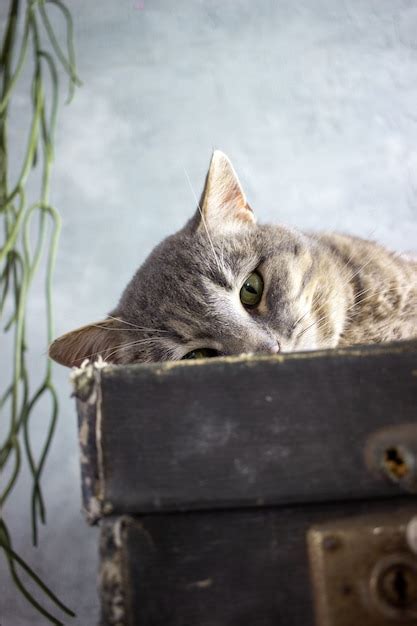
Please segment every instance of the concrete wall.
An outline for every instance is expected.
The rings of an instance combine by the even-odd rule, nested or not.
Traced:
[[[94,1],[70,0],[75,23],[79,71],[84,83],[70,106],[60,108],[52,198],[64,221],[55,281],[55,309],[57,334],[102,317],[115,303],[125,283],[153,246],[164,236],[181,226],[193,212],[195,203],[184,172],[185,168],[198,195],[213,146],[224,150],[231,157],[259,219],[279,221],[303,228],[336,229],[373,237],[398,250],[417,250],[417,7],[408,0],[316,0],[268,0],[250,1],[194,0]],[[78,618],[64,623],[93,626],[97,618],[96,581],[97,530],[88,528],[80,513],[79,471],[75,412],[66,370],[56,367],[55,374],[61,401],[59,426],[43,480],[48,509],[48,524],[37,549],[30,546],[29,505],[29,480],[27,474],[4,512],[14,534],[16,547],[64,600],[77,610]],[[1,626],[24,626],[44,623],[8,583],[1,560]],[[43,295],[37,282],[31,298],[30,334],[31,338],[30,365],[35,381],[44,358]],[[18,157],[26,138],[27,89],[22,89],[13,110],[12,145]],[[40,410],[33,423],[33,437],[40,444],[46,415]],[[1,6],[0,15],[3,25],[7,7]]]

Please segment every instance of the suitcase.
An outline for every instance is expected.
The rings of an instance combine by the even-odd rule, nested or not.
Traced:
[[[102,626],[409,626],[417,624],[417,375],[417,340],[328,351],[119,366],[89,363],[72,374],[79,419],[83,503],[88,522],[101,525],[99,582]]]

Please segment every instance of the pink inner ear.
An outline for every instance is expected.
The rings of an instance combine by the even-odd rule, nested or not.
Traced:
[[[246,205],[238,210],[236,215],[239,220],[244,222],[251,223],[255,223],[255,217],[253,211],[250,206],[247,203]]]
[[[247,203],[246,198],[236,173],[228,158],[223,153],[216,151],[213,155],[209,170],[203,195],[203,199],[202,208],[205,220],[212,228],[221,227],[230,222],[243,222],[249,224],[255,222],[254,214]]]
[[[247,204],[246,199],[239,185],[233,180],[229,186],[226,189],[223,200],[225,205],[233,205],[237,209],[246,209]]]

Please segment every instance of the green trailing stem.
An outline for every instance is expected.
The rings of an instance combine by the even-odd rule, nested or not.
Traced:
[[[25,354],[29,345],[26,329],[27,303],[32,282],[42,262],[46,264],[45,305],[46,336],[48,343],[53,339],[52,300],[52,279],[60,228],[60,217],[49,201],[50,180],[54,149],[53,145],[59,98],[59,66],[69,77],[69,100],[76,86],[81,84],[76,72],[73,38],[73,25],[70,12],[62,0],[11,0],[4,34],[0,60],[1,79],[0,98],[0,217],[3,221],[3,235],[0,241],[0,318],[2,330],[13,336],[13,357],[11,378],[0,397],[0,418],[7,423],[7,434],[0,448],[0,475],[7,469],[8,480],[0,491],[0,550],[4,555],[9,566],[10,575],[21,593],[46,619],[55,624],[62,623],[48,611],[22,581],[18,569],[23,570],[36,585],[39,593],[45,594],[54,605],[68,615],[74,615],[48,588],[13,548],[4,512],[6,502],[12,495],[20,476],[21,462],[25,459],[32,475],[32,493],[30,507],[33,543],[37,544],[39,521],[45,523],[45,505],[41,485],[41,478],[54,433],[58,415],[58,398],[52,381],[50,361],[46,358],[43,380],[35,391],[31,389]],[[33,73],[30,91],[32,107],[28,128],[26,149],[17,177],[11,185],[9,167],[8,127],[9,109],[31,50],[33,57]],[[31,417],[40,400],[48,395],[51,400],[49,420],[45,419],[44,443],[37,459],[34,453],[31,442],[30,427]],[[26,185],[34,168],[41,168],[39,199],[30,206],[27,202]],[[49,14],[49,6],[53,6],[57,17],[66,21],[66,42],[63,48],[56,35]],[[36,234],[32,233],[31,226],[33,218],[37,216]],[[18,25],[21,19],[23,27],[20,37]],[[2,319],[6,310],[10,313],[8,319]],[[50,94],[50,102],[46,102],[46,91]],[[32,251],[31,242],[34,238],[35,244]],[[46,90],[47,82],[51,90]]]

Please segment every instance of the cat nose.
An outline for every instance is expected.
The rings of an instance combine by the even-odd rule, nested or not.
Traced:
[[[279,341],[274,341],[271,345],[269,350],[268,352],[272,354],[276,354],[280,352],[280,346],[278,342]]]
[[[258,352],[266,354],[276,354],[280,352],[280,346],[277,340],[274,339],[263,343],[259,346]]]

